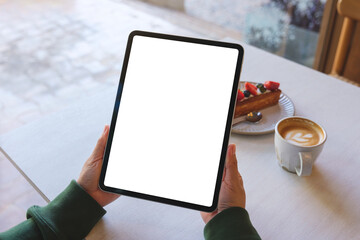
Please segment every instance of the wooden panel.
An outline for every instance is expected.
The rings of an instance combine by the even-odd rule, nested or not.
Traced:
[[[329,47],[331,40],[330,36],[331,36],[335,22],[335,15],[337,14],[336,7],[336,0],[330,0],[325,3],[323,15],[319,33],[319,35],[316,52],[315,55],[313,67],[314,69],[319,71],[323,71],[326,59],[326,57]]]
[[[343,23],[340,36],[338,45],[331,73],[333,75],[342,75],[344,68],[348,55],[351,43],[353,37],[353,33],[355,28],[355,22],[352,20],[346,17]]]
[[[344,19],[343,17],[337,14],[336,13],[335,20],[336,18],[333,30],[331,35],[329,36],[331,40],[328,48],[326,58],[325,57],[323,72],[329,74],[331,71],[334,60],[337,47],[339,40],[340,34]]]
[[[357,22],[356,25],[355,30],[349,52],[347,62],[346,60],[343,76],[346,78],[357,82],[360,83],[360,22]]]
[[[327,0],[325,7],[323,17],[320,29],[319,37],[313,68],[317,70],[328,74],[331,72],[332,66],[334,60],[337,47],[344,18],[337,13],[336,5],[338,1],[334,0]]]
[[[338,12],[343,16],[344,16],[348,17],[357,21],[360,21],[360,1],[358,0],[339,0],[338,3]]]

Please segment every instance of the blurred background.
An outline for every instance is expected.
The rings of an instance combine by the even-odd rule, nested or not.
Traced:
[[[234,0],[228,1],[204,0],[185,0],[185,12],[190,15],[212,22],[221,26],[235,30],[241,33],[245,42],[249,44],[307,66],[312,67],[314,60],[319,33],[325,2],[327,0],[258,0],[238,1]]]

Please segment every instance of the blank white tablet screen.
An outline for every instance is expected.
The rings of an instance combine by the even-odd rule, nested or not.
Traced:
[[[135,36],[133,40],[115,128],[104,182],[105,186],[206,206],[212,205],[229,107],[239,51],[236,49],[140,36]]]

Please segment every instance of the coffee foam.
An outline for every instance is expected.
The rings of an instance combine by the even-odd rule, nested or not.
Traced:
[[[310,121],[304,119],[296,118],[288,119],[283,121],[278,127],[279,134],[287,141],[293,144],[301,146],[313,146],[319,144],[324,138],[324,134],[320,126]]]
[[[291,127],[290,128],[284,129],[283,132],[283,138],[287,140],[287,141],[296,145],[307,146],[312,146],[317,144],[320,142],[319,135],[311,129],[304,128],[300,128],[300,127],[295,129]]]

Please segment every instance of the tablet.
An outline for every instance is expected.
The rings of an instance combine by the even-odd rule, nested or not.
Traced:
[[[237,91],[243,56],[243,48],[236,44],[140,31],[134,31],[129,36],[117,93],[99,184],[102,190],[129,196],[208,212],[216,210],[218,200],[234,109],[237,95]]]

